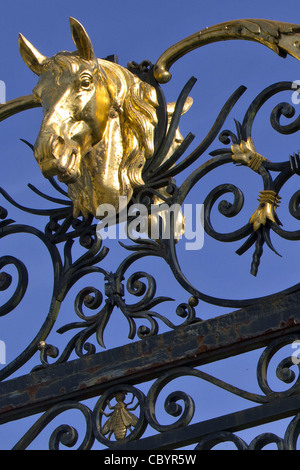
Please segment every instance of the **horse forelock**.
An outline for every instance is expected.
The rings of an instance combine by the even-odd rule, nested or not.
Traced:
[[[88,61],[80,57],[77,51],[74,52],[62,51],[56,54],[52,57],[48,59],[44,66],[44,70],[46,71],[50,70],[56,77],[56,82],[59,86],[59,81],[63,71],[67,70],[71,76],[75,75],[84,67],[91,70],[94,74],[98,74],[98,65],[97,61]]]

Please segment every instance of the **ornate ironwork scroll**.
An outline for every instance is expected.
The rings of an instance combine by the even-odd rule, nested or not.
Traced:
[[[47,218],[43,228],[16,223],[1,206],[0,238],[29,234],[46,248],[52,264],[53,283],[48,312],[39,330],[21,353],[1,370],[0,419],[2,423],[36,413],[43,413],[16,445],[14,449],[26,449],[53,420],[68,410],[77,410],[82,414],[86,428],[82,440],[74,426],[65,424],[55,428],[49,439],[49,449],[57,449],[63,446],[90,449],[96,444],[109,449],[171,449],[192,445],[195,450],[209,449],[228,441],[241,450],[261,449],[272,443],[279,449],[295,449],[299,430],[299,390],[298,361],[291,355],[281,360],[276,371],[277,378],[287,386],[283,391],[275,391],[269,381],[269,364],[280,348],[299,343],[299,284],[269,295],[247,299],[222,298],[208,294],[192,282],[180,264],[178,253],[185,228],[183,213],[167,210],[183,206],[189,195],[205,176],[222,167],[243,167],[260,181],[257,209],[248,215],[248,223],[227,233],[218,232],[211,220],[216,201],[231,193],[234,202],[222,200],[218,206],[220,214],[230,219],[242,212],[244,193],[234,184],[219,184],[204,199],[204,228],[207,235],[219,242],[241,242],[237,255],[252,249],[251,275],[257,275],[265,246],[278,254],[271,238],[272,232],[288,241],[300,240],[300,230],[288,230],[280,221],[283,188],[300,170],[299,152],[280,162],[273,162],[258,151],[252,129],[258,112],[272,98],[285,91],[294,91],[293,82],[275,83],[262,90],[246,109],[242,121],[235,120],[235,129],[225,127],[225,122],[246,89],[242,85],[225,102],[209,131],[195,149],[188,152],[195,135],[182,136],[179,128],[180,118],[192,105],[190,94],[196,81],[194,76],[187,82],[175,103],[166,103],[161,85],[171,78],[169,70],[176,60],[192,50],[208,43],[230,39],[245,39],[259,42],[282,56],[289,54],[299,59],[300,26],[264,20],[236,20],[206,29],[171,47],[154,64],[148,61],[119,66],[115,57],[97,60],[89,37],[80,23],[71,18],[71,33],[77,49],[76,53],[58,53],[52,58],[45,57],[21,35],[19,44],[23,60],[40,77],[33,94],[0,105],[0,120],[30,108],[43,106],[45,113],[38,139],[34,145],[26,141],[51,187],[49,195],[29,183],[29,189],[53,207],[48,209],[26,207],[1,187],[2,202],[32,216]],[[229,413],[224,417],[203,418],[197,414],[201,404],[200,396],[193,397],[186,390],[169,392],[164,401],[164,408],[172,423],[163,424],[156,408],[164,389],[181,377],[189,377],[217,388],[256,405]],[[257,392],[251,392],[208,374],[201,365],[260,348],[264,350],[257,362]],[[28,287],[28,269],[21,260],[10,255],[0,257],[0,291],[8,293],[14,280],[13,291],[0,308],[0,316],[5,317],[21,304]],[[124,255],[115,269],[106,267],[110,254],[100,230],[107,216],[98,207],[109,203],[116,211],[116,220],[107,222],[107,229],[121,224],[127,214],[127,242],[118,242]],[[156,258],[167,265],[176,282],[186,294],[185,300],[175,307],[173,298],[160,293],[155,276],[148,271],[147,262]],[[90,273],[98,277],[97,285],[77,288],[71,320],[58,327],[63,347],[49,341],[66,297]],[[105,334],[117,310],[126,324],[128,339],[137,341],[105,352]],[[296,110],[288,103],[279,103],[271,112],[270,121],[273,129],[281,134],[295,134],[300,128],[299,116],[289,124],[281,124],[282,117],[293,118]],[[283,435],[262,432],[248,442],[237,434],[244,429],[282,418],[291,418]],[[196,308],[200,302],[240,310],[204,322]],[[288,202],[291,217],[299,221],[300,192],[296,191]],[[32,358],[37,362],[25,379],[16,376]],[[129,229],[131,221],[145,237],[135,237]],[[131,212],[133,207],[145,207],[144,219]],[[16,280],[6,270],[9,265],[15,268]],[[136,388],[143,381],[150,384],[147,390]],[[168,233],[165,237],[166,212],[169,218]],[[175,182],[185,171],[187,175],[180,184]],[[81,402],[95,397],[93,406]],[[39,391],[28,397],[28,388]],[[143,270],[138,266],[144,260]]]

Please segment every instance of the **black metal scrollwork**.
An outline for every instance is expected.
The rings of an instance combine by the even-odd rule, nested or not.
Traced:
[[[171,217],[170,237],[166,239],[161,237],[155,240],[129,238],[132,244],[120,243],[127,254],[113,273],[98,264],[108,257],[108,249],[102,241],[92,217],[73,219],[72,206],[65,191],[52,177],[48,181],[60,196],[49,196],[30,184],[30,189],[41,198],[57,206],[53,209],[35,209],[24,206],[13,200],[3,188],[0,192],[7,202],[24,212],[48,218],[44,232],[33,227],[17,224],[7,217],[6,209],[1,209],[0,238],[19,233],[28,233],[42,241],[49,253],[52,261],[54,284],[49,312],[40,330],[23,353],[0,371],[0,377],[4,379],[19,368],[39,350],[41,358],[41,367],[47,367],[49,357],[58,362],[66,362],[74,351],[79,357],[96,352],[97,346],[104,347],[104,333],[115,308],[120,310],[128,322],[128,337],[144,339],[158,333],[160,324],[172,329],[201,320],[196,313],[196,306],[199,300],[224,307],[241,308],[255,303],[262,298],[233,300],[208,295],[189,281],[189,276],[183,272],[178,259],[173,213]],[[291,82],[280,82],[266,88],[250,104],[241,123],[235,120],[236,130],[222,130],[227,117],[247,88],[239,87],[226,102],[209,132],[192,152],[182,159],[194,137],[190,133],[165,161],[165,157],[171,148],[184,104],[196,81],[193,76],[184,87],[178,99],[170,125],[166,131],[167,112],[162,99],[158,111],[159,123],[156,133],[156,150],[153,158],[146,163],[143,175],[145,186],[135,191],[131,203],[142,203],[150,209],[154,197],[158,197],[167,205],[177,204],[182,205],[193,188],[207,175],[223,165],[244,165],[261,177],[262,185],[259,208],[242,228],[221,234],[214,226],[211,217],[212,210],[218,200],[227,194],[233,194],[234,201],[230,203],[224,199],[218,205],[219,212],[226,218],[233,218],[243,210],[244,197],[241,189],[232,184],[222,184],[211,190],[204,200],[204,228],[209,236],[221,242],[234,242],[246,239],[236,253],[241,255],[254,246],[251,271],[255,276],[261,261],[264,244],[276,252],[270,237],[271,231],[288,240],[300,240],[300,230],[288,231],[280,225],[276,210],[279,205],[281,189],[292,176],[299,173],[298,153],[283,162],[271,162],[255,150],[252,132],[255,117],[266,102],[281,92],[293,89]],[[185,290],[190,298],[188,302],[180,304],[175,311],[180,321],[178,325],[156,310],[157,305],[174,302],[171,297],[157,295],[157,286],[154,276],[139,269],[130,273],[136,262],[147,257],[158,257],[167,263],[176,280]],[[76,330],[77,332],[60,353],[55,346],[46,345],[46,340],[56,321],[62,302],[72,287],[89,273],[97,273],[103,286],[88,286],[80,290],[75,299],[74,310],[77,320],[60,327],[58,331],[61,335]],[[27,287],[28,278],[26,268],[22,262],[12,257],[5,256],[0,259],[0,269],[12,264],[18,271],[18,283],[10,299],[1,307],[0,315],[6,315],[21,302]],[[295,110],[287,103],[279,103],[271,112],[271,125],[279,133],[290,134],[300,130],[299,117],[286,126],[281,123],[281,118],[294,118]],[[210,147],[218,136],[221,143],[228,147],[210,151],[210,158],[189,174],[179,187],[173,179],[194,164]],[[154,85],[153,65],[147,62],[140,68],[133,64],[132,68]],[[290,215],[299,220],[299,190],[292,197],[289,204]],[[10,283],[10,274],[3,271],[0,276],[0,290],[8,290]],[[86,251],[75,260],[73,247],[79,245]],[[139,299],[134,303],[128,302],[127,297]],[[92,335],[96,335],[96,345],[91,342]],[[160,87],[156,84],[160,97],[162,93]],[[288,290],[299,289],[297,284]],[[144,322],[140,327],[137,320]],[[266,386],[261,384],[264,393]],[[161,188],[166,188],[162,195]]]
[[[63,412],[70,410],[79,410],[85,419],[86,427],[85,435],[81,443],[78,447],[78,450],[89,450],[92,446],[94,442],[94,437],[92,427],[92,414],[89,408],[82,404],[70,401],[66,401],[54,406],[42,415],[34,425],[20,440],[14,447],[13,450],[22,450],[26,449],[51,421]],[[78,432],[73,426],[67,425],[61,425],[53,431],[49,440],[49,450],[59,450],[61,444],[70,448],[76,445],[78,438]]]
[[[267,446],[272,445],[272,450],[275,446],[276,450],[297,450],[297,441],[300,431],[299,423],[300,419],[300,415],[297,414],[288,425],[283,438],[273,433],[263,433],[255,437],[248,445],[242,438],[231,432],[227,431],[223,431],[207,435],[199,442],[195,448],[195,450],[211,450],[220,443],[231,443],[235,446],[236,450],[262,450]]]

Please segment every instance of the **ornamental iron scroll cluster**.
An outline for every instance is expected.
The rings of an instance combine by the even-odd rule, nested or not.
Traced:
[[[227,117],[246,90],[244,86],[239,87],[224,104],[209,132],[195,149],[187,153],[195,135],[189,133],[184,139],[179,130],[180,118],[192,105],[190,94],[196,80],[194,76],[187,82],[175,103],[166,103],[161,85],[171,78],[169,70],[173,63],[189,51],[208,43],[230,39],[243,39],[260,42],[282,56],[289,54],[299,59],[300,26],[264,20],[248,20],[232,21],[206,29],[171,47],[155,62],[129,63],[127,68],[120,67],[115,56],[97,60],[90,39],[80,23],[71,18],[71,33],[77,49],[76,53],[58,53],[52,58],[45,57],[21,35],[19,42],[21,54],[25,62],[40,78],[33,95],[18,98],[0,106],[0,120],[30,108],[42,106],[47,110],[35,146],[25,140],[57,196],[48,195],[29,183],[30,190],[45,200],[54,204],[54,209],[36,209],[25,207],[0,187],[4,200],[25,213],[48,218],[44,229],[17,223],[9,217],[9,212],[1,206],[0,239],[15,234],[32,234],[47,248],[53,265],[53,288],[48,313],[39,331],[22,353],[0,370],[0,380],[8,379],[38,353],[41,361],[32,371],[33,375],[67,363],[75,356],[83,360],[98,353],[97,347],[105,348],[104,333],[116,308],[122,313],[128,324],[128,338],[146,340],[158,336],[160,324],[174,332],[203,323],[195,311],[199,301],[222,307],[245,309],[300,291],[298,284],[278,293],[258,298],[236,300],[208,295],[191,282],[181,268],[177,254],[176,219],[171,215],[170,238],[164,238],[161,230],[157,239],[128,237],[130,245],[119,242],[126,254],[114,272],[105,269],[102,262],[107,259],[109,252],[97,229],[97,205],[110,202],[117,208],[118,197],[125,197],[129,208],[134,204],[142,204],[148,208],[150,219],[152,207],[183,205],[188,195],[207,174],[224,165],[242,166],[261,177],[262,188],[258,196],[257,208],[243,227],[226,234],[217,232],[211,220],[212,208],[223,195],[232,193],[234,202],[221,201],[218,208],[223,216],[232,218],[242,210],[244,199],[242,191],[234,184],[222,184],[213,189],[204,200],[204,228],[207,235],[220,242],[244,241],[237,251],[238,256],[252,249],[251,274],[256,277],[265,245],[277,254],[271,239],[272,231],[285,240],[300,240],[300,230],[290,231],[283,228],[278,216],[283,186],[295,175],[299,175],[300,157],[296,152],[288,160],[274,163],[257,151],[252,133],[255,118],[264,104],[279,93],[294,90],[292,82],[280,82],[267,87],[252,101],[241,122],[235,120],[235,130],[223,129]],[[129,383],[108,387],[100,397],[92,410],[78,401],[63,401],[50,407],[16,445],[16,449],[26,448],[53,418],[70,409],[79,410],[85,418],[86,433],[79,449],[91,449],[95,440],[109,448],[138,448],[148,444],[154,448],[172,447],[177,441],[184,445],[197,442],[197,450],[211,448],[221,442],[232,441],[238,449],[259,449],[272,442],[280,449],[296,448],[300,420],[296,405],[299,382],[291,368],[291,358],[284,359],[277,368],[277,375],[284,383],[293,385],[285,392],[274,392],[268,384],[267,376],[268,364],[275,353],[283,346],[299,339],[289,335],[269,343],[257,365],[258,384],[263,394],[251,393],[235,387],[192,366],[176,367],[157,378],[146,394]],[[190,424],[195,412],[196,402],[185,392],[172,392],[165,401],[165,409],[172,417],[180,417],[174,424],[160,425],[155,409],[158,396],[167,383],[184,376],[196,377],[238,396],[272,409],[274,405],[290,399],[290,407],[284,416],[295,415],[282,438],[273,434],[261,434],[248,444],[233,433],[247,427],[247,412],[236,415],[226,432],[216,420],[205,429]],[[173,301],[170,297],[158,295],[155,277],[145,271],[136,271],[124,281],[138,260],[158,257],[167,264],[180,286],[186,291],[188,300],[177,306],[178,324],[156,310],[156,306]],[[104,291],[97,287],[85,287],[77,293],[74,304],[75,320],[58,328],[59,334],[77,332],[61,350],[46,341],[55,324],[63,301],[79,280],[92,273],[99,274],[104,282]],[[22,302],[28,286],[28,271],[23,261],[9,255],[0,257],[0,291],[7,291],[11,285],[13,277],[4,270],[9,264],[17,269],[17,281],[13,295],[0,307],[0,316],[6,316]],[[282,134],[293,134],[300,130],[300,117],[286,125],[281,124],[281,117],[292,118],[296,111],[289,103],[281,103],[272,110],[270,119],[273,129]],[[62,444],[71,447],[77,443],[78,433],[72,426],[64,425],[54,430],[50,438],[49,447],[56,450]],[[299,221],[300,190],[290,200],[289,209],[292,216]],[[175,179],[191,168],[209,150],[210,158],[191,171],[181,185],[177,185]],[[149,428],[163,435],[165,442],[142,437]],[[180,433],[182,428],[190,429],[189,438]],[[134,303],[128,303],[127,294],[139,299]],[[69,112],[76,101],[76,119]],[[57,132],[57,115],[64,126]],[[225,146],[216,148],[216,138]],[[78,244],[84,253],[77,257]],[[50,86],[53,91],[51,96],[45,92]],[[61,87],[68,92],[58,96]],[[96,313],[87,316],[85,309]]]

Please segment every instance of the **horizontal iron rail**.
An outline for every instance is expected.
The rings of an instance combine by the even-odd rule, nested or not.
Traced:
[[[270,341],[283,335],[300,331],[300,291],[272,298],[267,301],[208,320],[188,325],[166,333],[151,337],[120,347],[70,361],[66,363],[54,364],[20,377],[0,383],[0,424],[9,421],[44,411],[56,403],[69,399],[82,400],[99,395],[112,386],[124,383],[137,384],[151,380],[159,376],[165,371],[177,366],[195,366],[219,360],[266,346]]]

